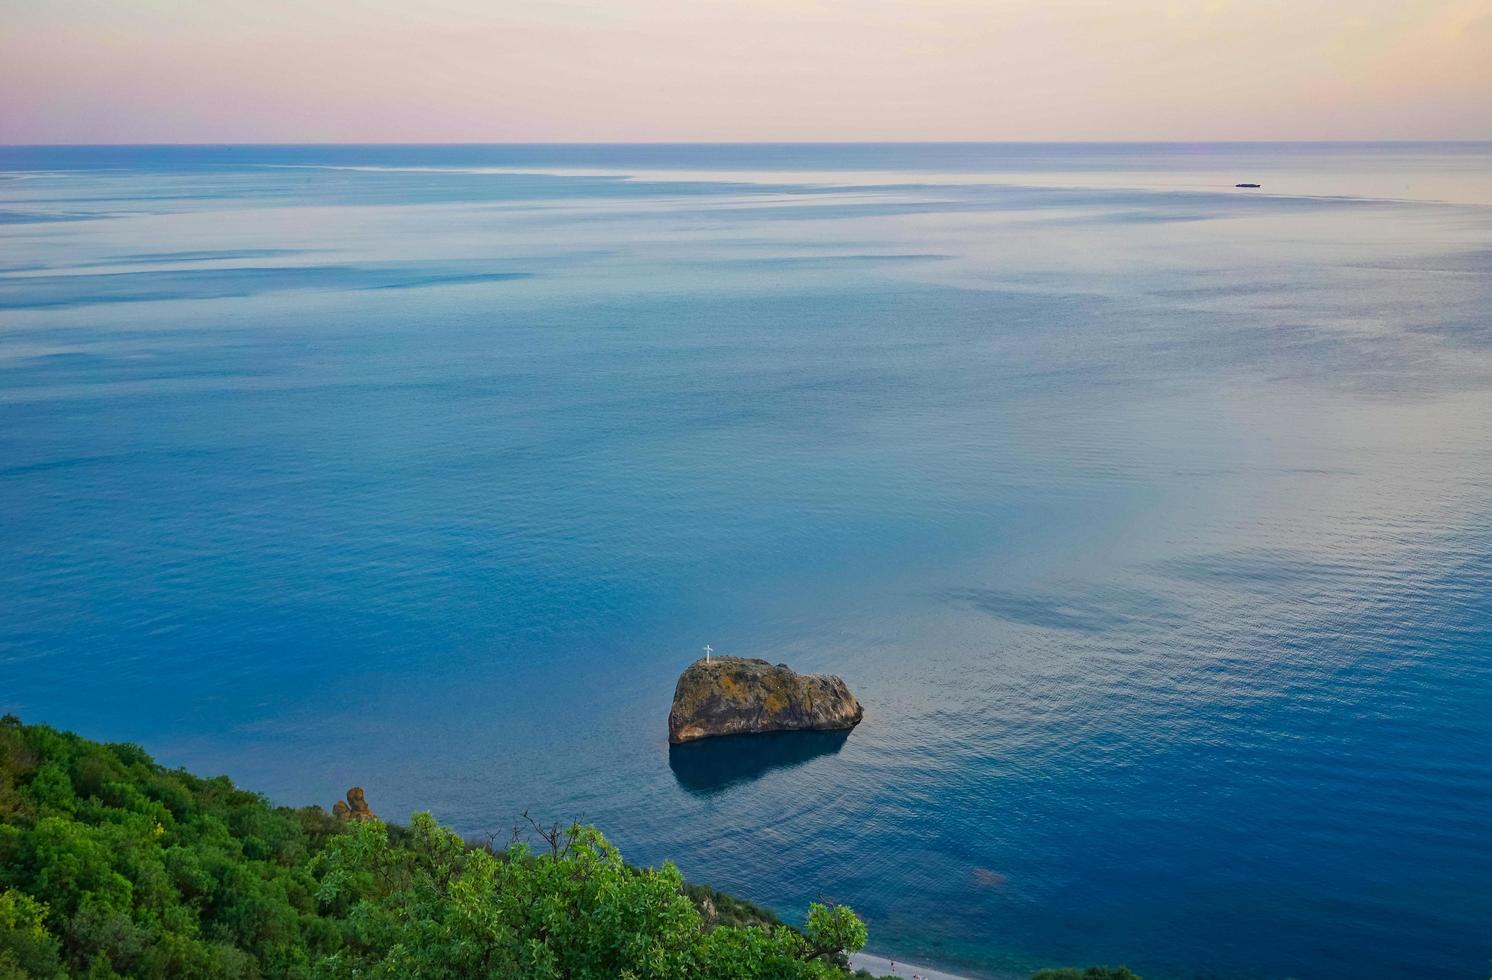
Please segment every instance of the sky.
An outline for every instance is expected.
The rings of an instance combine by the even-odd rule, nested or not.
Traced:
[[[1492,139],[1492,0],[409,0],[0,0],[0,143],[1010,140]]]

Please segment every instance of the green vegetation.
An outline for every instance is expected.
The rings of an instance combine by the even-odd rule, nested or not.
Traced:
[[[705,885],[685,883],[684,890],[699,911],[706,927],[722,926],[758,926],[773,929],[783,925],[779,917],[770,910],[750,902],[717,890]]]
[[[0,721],[0,979],[86,977],[468,978],[818,980],[844,980],[844,955],[864,945],[866,928],[848,907],[812,904],[802,931],[783,926],[769,911],[684,882],[676,868],[633,869],[594,827],[574,826],[544,831],[538,850],[518,841],[503,850],[470,844],[422,813],[406,829],[372,821],[343,823],[314,807],[297,810],[273,806],[222,778],[204,779],[158,766],[137,746],[101,744],[8,717]]]
[[[224,777],[205,779],[159,767],[137,746],[100,744],[8,716],[0,720],[0,980],[137,977],[146,978],[532,978],[536,980],[848,980],[845,956],[865,945],[866,928],[848,907],[812,904],[803,930],[791,929],[769,910],[701,885],[685,884],[676,868],[634,869],[594,827],[534,827],[541,844],[536,850],[517,840],[503,850],[468,843],[426,814],[416,814],[409,827],[335,819],[318,807],[271,807],[261,796],[237,789]],[[1041,971],[1032,980],[1140,980],[1123,966]]]

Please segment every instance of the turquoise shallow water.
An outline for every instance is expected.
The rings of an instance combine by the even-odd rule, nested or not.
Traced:
[[[873,949],[994,978],[1056,963],[1125,961],[1149,977],[1484,977],[1492,947],[1492,145],[984,146],[0,148],[0,710],[149,748],[166,762],[231,775],[285,803],[324,802],[358,782],[385,817],[427,808],[467,833],[508,832],[521,812],[597,822],[638,862],[674,859],[687,874],[794,914],[820,893],[853,904],[870,922]],[[844,674],[868,708],[854,733],[668,749],[664,721],[675,675],[704,646]]]

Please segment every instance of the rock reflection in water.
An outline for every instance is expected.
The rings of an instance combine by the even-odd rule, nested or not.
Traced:
[[[717,792],[731,785],[756,779],[771,770],[798,766],[818,757],[837,753],[848,739],[850,731],[792,732],[717,737],[679,745],[670,745],[669,764],[680,786],[692,793],[705,794]]]

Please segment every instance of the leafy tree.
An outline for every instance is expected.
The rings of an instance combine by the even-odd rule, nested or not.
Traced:
[[[811,903],[805,931],[810,947],[809,959],[842,956],[845,951],[857,951],[864,947],[867,937],[867,930],[863,923],[848,906]]]
[[[17,980],[28,977],[47,978],[64,976],[59,953],[60,944],[46,929],[44,923],[48,910],[44,904],[20,891],[9,889],[0,894],[0,980]]]

